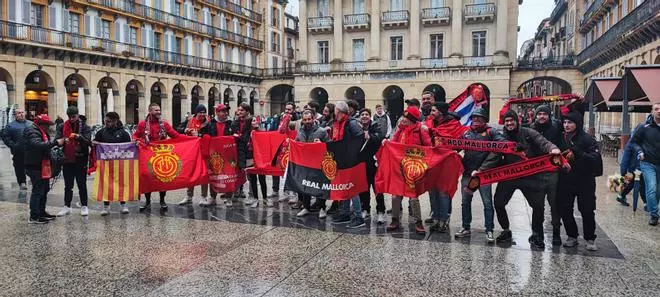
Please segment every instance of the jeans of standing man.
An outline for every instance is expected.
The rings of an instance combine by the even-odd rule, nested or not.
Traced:
[[[209,184],[202,184],[201,186],[200,184],[201,192],[201,197],[205,199],[208,195],[210,190],[210,195],[212,198],[216,198],[217,194]],[[194,187],[191,187],[187,189],[187,197],[192,198],[194,195]]]
[[[249,174],[248,177],[250,185],[250,191],[252,195],[253,198],[258,199],[259,197],[257,186],[257,178],[258,180],[264,201],[267,197],[267,192],[266,177],[265,175],[261,175]]]
[[[640,169],[642,173],[644,180],[644,184],[646,188],[646,193],[647,207],[651,217],[657,218],[659,217],[658,210],[658,202],[660,198],[660,192],[658,192],[658,184],[660,181],[660,165],[654,165],[654,164],[642,161],[640,164]]]
[[[79,191],[79,195],[81,206],[88,206],[88,198],[86,181],[87,177],[87,169],[85,165],[78,163],[65,163],[62,170],[63,174],[65,187],[64,192],[64,198],[65,206],[71,207],[71,203],[73,198],[73,193],[74,179]]]
[[[494,229],[494,210],[492,194],[492,186],[490,185],[479,187],[479,191],[484,208],[485,228],[487,232],[492,232]],[[463,175],[461,179],[462,197],[462,227],[465,229],[471,229],[472,216],[471,209],[471,204],[474,193],[466,192],[465,189],[471,177],[470,175]]]
[[[451,206],[451,201],[448,195],[439,191],[435,190],[431,190],[429,193],[429,199],[431,207],[432,214],[432,218],[438,220],[443,221],[447,221],[449,218],[449,210]]]
[[[343,200],[339,202],[339,216],[350,216],[351,210],[351,204],[352,202],[353,211],[355,215],[355,219],[356,218],[362,219],[361,214],[361,210],[362,210],[359,196],[355,196],[348,200]]]
[[[518,189],[523,193],[528,203],[532,208],[532,230],[535,235],[542,235],[543,233],[544,210],[545,206],[544,199],[541,195],[539,184],[539,179],[537,175],[534,175],[529,177],[510,181],[506,181],[498,183],[494,196],[494,206],[497,216],[498,221],[503,229],[508,230],[510,226],[506,206],[511,199],[514,192]]]
[[[46,204],[47,198],[47,194],[49,190],[49,179],[41,179],[41,170],[32,170],[29,169],[25,171],[30,178],[32,184],[32,189],[29,206],[30,206],[30,218],[36,219],[44,215],[45,211]]]
[[[26,174],[24,166],[24,156],[23,151],[22,151],[15,154],[13,156],[13,165],[17,181],[19,185],[27,183],[26,182]]]
[[[575,199],[577,198],[578,208],[582,217],[584,237],[585,240],[593,240],[596,238],[595,231],[596,226],[595,219],[596,199],[595,195],[596,187],[596,182],[594,177],[589,180],[580,180],[579,182],[560,179],[560,187],[558,191],[560,199],[559,204],[562,211],[561,217],[563,221],[567,235],[574,238],[578,238],[578,228],[574,216],[574,209]]]
[[[559,232],[561,225],[561,214],[557,199],[557,189],[558,185],[559,173],[557,172],[546,172],[540,174],[541,184],[541,192],[547,200],[550,207],[551,213],[551,224],[553,227],[553,232]]]
[[[273,194],[275,194],[279,193],[280,187],[280,177],[278,176],[272,176],[272,188]]]
[[[401,220],[402,206],[402,201],[403,197],[399,196],[392,196],[392,218],[396,218],[397,220]],[[416,221],[421,221],[421,212],[419,200],[416,198],[409,198],[409,202],[411,206],[412,213],[410,215],[414,217]]]

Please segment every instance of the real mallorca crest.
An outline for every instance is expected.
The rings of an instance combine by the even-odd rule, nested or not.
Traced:
[[[211,169],[212,173],[217,175],[218,174],[222,173],[224,170],[224,159],[221,154],[217,152],[214,152],[210,154],[210,161]]]
[[[177,178],[183,167],[179,156],[173,153],[174,146],[169,144],[160,144],[149,147],[155,153],[149,160],[148,166],[150,173],[160,181],[166,183],[170,182]]]
[[[283,144],[283,147],[281,152],[279,156],[278,155],[278,160],[279,168],[283,170],[286,169],[287,166],[289,161],[290,153],[289,146],[288,142],[285,144]]]
[[[326,152],[323,158],[321,165],[321,169],[325,176],[331,181],[336,177],[337,173],[337,164],[333,157],[334,157],[332,153],[328,152]]]
[[[425,153],[422,149],[414,148],[410,148],[405,151],[406,156],[402,159],[401,164],[402,175],[407,186],[414,189],[417,182],[419,182],[424,176],[428,166],[423,160]]]

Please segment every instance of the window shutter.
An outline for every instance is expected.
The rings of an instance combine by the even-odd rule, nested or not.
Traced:
[[[84,15],[84,32],[86,36],[90,36],[91,35],[90,31],[91,27],[91,19],[89,15]]]
[[[170,0],[170,7],[169,12],[175,15],[179,15],[179,12],[177,11],[175,11],[175,0]]]
[[[127,24],[123,24],[123,38],[122,42],[126,43],[130,43],[130,34],[129,25]]]
[[[143,27],[142,30],[141,43],[142,43],[141,45],[145,47],[149,47],[147,46],[149,45],[147,39],[148,34],[148,29],[147,29]]]
[[[70,32],[71,27],[70,22],[69,11],[65,9],[63,9],[62,12],[62,23],[63,31],[68,32]],[[72,32],[75,33],[80,33],[78,32]]]
[[[182,52],[184,55],[188,55],[189,53],[189,40],[186,38],[184,38],[184,50],[183,48]]]
[[[30,24],[30,16],[31,0],[24,0],[22,4],[22,10],[23,14],[22,16],[22,20],[24,24]]]
[[[102,32],[102,25],[101,18],[99,17],[94,17],[95,23],[95,31],[96,37],[103,37]]]
[[[51,5],[48,9],[49,9],[49,28],[53,29],[57,29],[56,27],[56,23],[57,17],[56,19],[57,13],[57,9],[55,6]]]
[[[121,33],[121,24],[116,21],[115,20],[114,36],[114,40],[117,41],[121,41],[121,36],[120,31]]]

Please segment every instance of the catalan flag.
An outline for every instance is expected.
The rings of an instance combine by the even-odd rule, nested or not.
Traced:
[[[94,189],[97,201],[106,201],[110,202],[117,201],[133,201],[139,199],[139,160],[138,147],[133,143],[119,143],[113,144],[107,143],[95,144],[96,150],[96,174],[94,182]]]

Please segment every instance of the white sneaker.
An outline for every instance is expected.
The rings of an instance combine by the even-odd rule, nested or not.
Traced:
[[[275,198],[268,198],[267,201],[267,207],[271,208],[274,207]]]
[[[283,194],[285,195],[281,195],[277,201],[279,202],[283,202],[289,200],[289,196],[288,193]]]
[[[224,203],[226,207],[232,207],[233,203],[232,198],[227,198],[229,199],[225,199]]]
[[[596,245],[594,240],[587,240],[586,249],[589,251],[597,251],[598,249],[598,247]]]
[[[69,207],[64,206],[57,215],[59,217],[65,216],[71,214],[71,208]]]
[[[368,212],[363,210],[361,213],[361,216],[363,220],[370,216]]]
[[[377,224],[384,224],[386,222],[386,218],[384,213],[378,213],[377,216]]]
[[[319,212],[319,219],[325,219],[327,215],[325,210],[321,209]]]
[[[209,198],[206,198],[199,203],[200,206],[215,206],[216,204],[216,199],[212,197],[207,197]]]
[[[27,187],[25,183],[22,183],[19,185],[20,191],[26,191],[27,189]]]
[[[87,206],[83,206],[82,208],[81,206],[81,210],[80,212],[81,216],[88,216],[89,212],[88,208]]]
[[[178,205],[182,206],[184,205],[191,204],[193,200],[192,201],[192,197],[187,197],[189,198],[185,198],[178,203]]]
[[[109,206],[104,206],[103,209],[100,214],[102,216],[107,216],[109,213]]]
[[[292,195],[292,197],[291,195],[288,201],[288,204],[294,204],[298,203],[298,197],[296,195]]]
[[[247,197],[246,199],[245,197],[244,204],[247,205],[251,205],[257,200],[252,197]]]
[[[309,210],[303,208],[300,212],[297,213],[297,217],[303,217],[310,213],[310,211],[307,211]]]
[[[254,202],[249,206],[252,208],[257,208],[259,205],[259,200],[255,199]]]
[[[121,213],[122,214],[129,214],[129,210],[127,206],[123,205],[125,206],[122,206]]]

